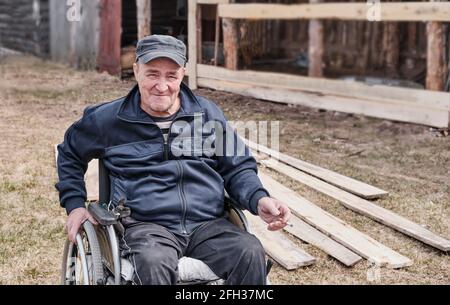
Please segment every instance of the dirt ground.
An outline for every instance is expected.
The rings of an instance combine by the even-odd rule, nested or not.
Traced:
[[[53,146],[61,141],[66,128],[79,117],[86,106],[122,96],[133,86],[132,80],[122,81],[104,74],[71,70],[61,65],[31,57],[9,56],[0,59],[0,231],[0,284],[59,284],[60,264],[65,235],[64,231],[65,213],[59,206],[57,193],[54,186],[57,179]],[[426,127],[359,116],[267,102],[223,92],[201,89],[196,91],[220,104],[230,120],[279,120],[281,133],[280,146],[282,152],[374,185],[390,192],[386,199],[378,200],[378,204],[410,219],[445,237],[450,238],[450,139],[437,130]],[[271,281],[277,284],[450,284],[450,260],[448,255],[344,208],[338,202],[277,174],[271,173],[278,179],[324,209],[379,241],[413,260],[413,266],[399,270],[385,269],[375,270],[366,260],[349,269],[316,248],[293,239],[298,245],[317,258],[316,265],[288,272],[276,264],[272,270]]]

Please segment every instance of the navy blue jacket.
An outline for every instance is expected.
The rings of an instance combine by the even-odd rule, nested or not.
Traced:
[[[240,140],[234,132],[227,131],[227,122],[222,111],[213,103],[202,97],[195,96],[187,86],[182,83],[180,93],[181,107],[172,124],[168,138],[168,145],[164,145],[163,134],[152,118],[141,109],[139,89],[136,85],[127,96],[110,102],[86,108],[81,119],[73,124],[65,133],[64,142],[58,145],[58,169],[59,181],[56,185],[60,195],[61,206],[66,207],[67,213],[76,208],[85,206],[86,196],[84,177],[88,162],[94,158],[102,158],[106,167],[110,173],[111,187],[110,200],[115,206],[121,201],[131,209],[131,216],[137,220],[157,223],[177,232],[188,234],[202,223],[222,216],[224,211],[224,190],[242,207],[256,215],[258,199],[268,195],[257,176],[257,165],[246,146],[244,154],[236,155],[237,144]],[[221,146],[225,153],[227,139],[234,139],[235,143],[234,149],[230,155],[218,155],[216,149]],[[204,128],[207,121],[214,121],[223,128]],[[202,129],[199,137],[193,138],[194,130]],[[194,117],[201,118],[201,124],[194,124]],[[180,125],[180,120],[186,123]]]

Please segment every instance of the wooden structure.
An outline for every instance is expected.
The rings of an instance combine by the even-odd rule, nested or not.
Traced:
[[[406,64],[413,68],[415,60],[410,59],[416,56],[417,37],[422,37],[418,32],[418,28],[414,22],[427,20],[426,53],[426,90],[395,87],[384,85],[368,85],[364,83],[344,80],[323,78],[324,60],[329,37],[327,22],[338,22],[338,20],[353,20],[368,21],[367,3],[320,3],[316,0],[312,0],[308,4],[231,3],[227,0],[198,0],[189,2],[188,28],[189,32],[189,57],[188,70],[190,87],[194,89],[200,86],[237,93],[267,100],[359,114],[444,128],[449,127],[450,102],[450,93],[442,92],[446,75],[446,60],[444,44],[445,37],[443,22],[450,22],[450,2],[398,2],[380,3],[379,22],[366,22],[366,29],[363,36],[352,37],[352,40],[361,40],[365,41],[360,62],[354,65],[363,73],[370,61],[378,61],[380,65],[384,65],[387,75],[395,78],[398,74],[400,53],[399,27],[397,21],[409,21],[406,30],[409,34],[407,43],[411,50]],[[249,22],[255,29],[261,26],[256,22],[266,22],[273,20],[309,20],[309,31],[310,37],[308,47],[309,60],[308,77],[291,74],[240,70],[240,59],[245,59],[246,41],[241,38],[247,32],[251,32],[264,46],[268,35],[278,36],[264,32],[267,28],[257,31],[250,29]],[[222,20],[224,68],[207,65],[199,50],[202,46],[200,22],[202,7],[216,5],[218,19]],[[377,41],[369,35],[374,32],[382,38],[381,55],[375,56],[369,52],[371,48],[377,48]],[[341,67],[343,59],[338,57],[336,65]],[[292,26],[286,26],[285,30],[292,34]],[[216,53],[220,37],[216,34]],[[347,43],[347,49],[357,47]],[[217,65],[216,54],[213,63]],[[347,38],[343,37],[343,41],[351,41]]]
[[[192,89],[202,86],[282,103],[291,103],[330,110],[362,114],[369,116],[422,124],[440,128],[449,128],[450,94],[443,91],[449,75],[448,63],[450,56],[450,2],[382,2],[374,23],[367,21],[373,8],[362,2],[346,2],[332,3],[325,0],[258,0],[271,3],[256,3],[250,0],[239,0],[234,3],[229,0],[170,0],[166,1],[136,0],[132,1],[108,0],[81,1],[80,22],[67,22],[65,14],[67,7],[66,1],[50,0],[50,41],[52,58],[79,68],[98,69],[118,76],[133,65],[136,40],[150,33],[171,34],[188,42],[188,66],[189,84]],[[380,79],[415,86],[411,89],[383,84]],[[375,85],[366,82],[370,77],[379,79]],[[268,66],[256,66],[257,61],[273,63]],[[359,78],[365,82],[353,81]]]
[[[17,0],[15,1],[0,1],[0,46],[19,51],[33,54],[37,56],[48,57],[49,53],[49,5],[48,1],[28,0]]]
[[[187,34],[185,23],[187,12],[183,12],[182,0],[171,0],[161,1],[141,0],[126,1],[120,0],[83,0],[70,2],[57,0],[49,0],[50,32],[50,55],[53,60],[68,63],[74,67],[82,69],[96,69],[107,72],[113,75],[121,75],[123,65],[130,69],[134,59],[134,48],[138,39],[150,34],[168,34],[180,37]],[[73,20],[69,20],[66,14],[73,9],[79,15]]]

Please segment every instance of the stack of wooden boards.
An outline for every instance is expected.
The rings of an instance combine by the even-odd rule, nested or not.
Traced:
[[[347,266],[351,266],[364,258],[377,265],[395,268],[410,266],[413,262],[408,258],[398,253],[352,227],[273,179],[268,175],[260,172],[259,177],[272,196],[286,203],[292,211],[293,217],[289,224],[284,230],[297,237],[303,241],[317,247]],[[287,155],[249,141],[245,140],[260,164],[274,170],[337,200],[346,207],[358,213],[368,217],[438,249],[442,251],[450,251],[450,241],[437,235],[409,220],[368,200],[386,196],[387,192],[364,183],[323,168],[310,164]],[[314,263],[314,258],[298,247],[281,232],[271,232],[263,229],[264,223],[259,219],[247,213],[253,233],[259,237],[265,247],[267,254],[287,269],[292,269]]]
[[[284,230],[305,242],[317,247],[347,266],[352,266],[364,258],[377,265],[395,268],[410,266],[413,262],[408,258],[398,253],[332,215],[275,180],[268,175],[260,172],[259,177],[272,196],[287,204],[291,210],[293,215],[288,226]],[[272,169],[335,199],[348,208],[388,226],[438,249],[442,251],[450,251],[450,241],[435,234],[415,223],[405,218],[375,204],[367,199],[375,199],[388,195],[385,191],[329,170],[308,163],[249,141],[245,140],[260,164]],[[285,268],[291,270],[304,266],[314,264],[317,260],[307,253],[290,240],[282,231],[267,231],[265,223],[259,218],[245,211],[250,224],[251,231],[260,239],[268,255]],[[88,201],[98,200],[98,161],[94,160],[89,163],[87,172],[85,176]],[[55,145],[55,156],[57,160],[57,151]]]
[[[354,113],[397,121],[416,123],[441,128],[450,128],[450,93],[435,91],[379,85],[371,85],[357,81],[317,78],[288,74],[247,70],[234,70],[203,64],[197,64],[194,71],[193,66],[189,67],[190,80],[197,76],[196,80],[199,87],[214,89],[252,97],[258,99],[269,101],[349,113]]]

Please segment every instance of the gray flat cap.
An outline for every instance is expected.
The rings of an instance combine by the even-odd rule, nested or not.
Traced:
[[[184,67],[186,62],[186,48],[185,44],[181,41],[171,36],[167,35],[155,35],[157,34],[147,36],[138,41],[136,49],[136,62],[138,61],[144,64],[154,59],[163,57],[168,58],[176,62],[179,66]]]

